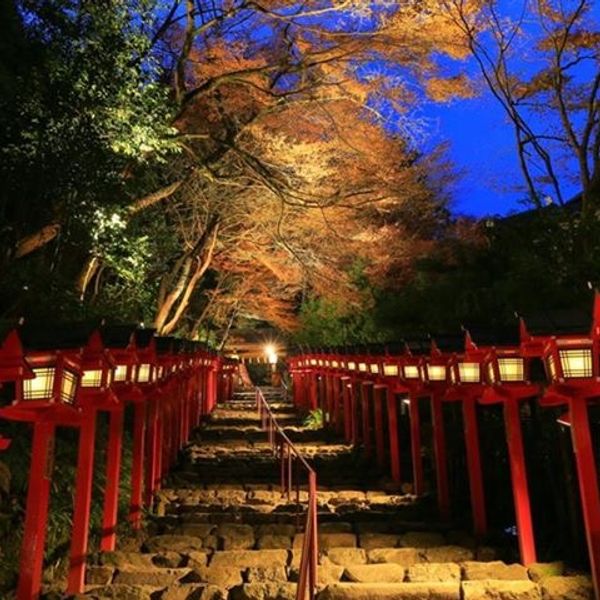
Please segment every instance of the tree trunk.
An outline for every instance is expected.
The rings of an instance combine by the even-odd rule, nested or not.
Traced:
[[[61,225],[54,223],[45,226],[36,232],[23,238],[16,243],[14,254],[15,259],[21,258],[37,250],[56,238],[61,230]]]
[[[163,335],[172,332],[183,315],[187,307],[198,282],[210,265],[216,244],[218,233],[218,218],[214,217],[209,222],[204,232],[193,249],[185,253],[178,261],[172,272],[166,275],[166,281],[177,280],[175,287],[167,293],[168,286],[161,285],[161,298],[164,298],[159,306],[154,324],[158,332]]]
[[[101,261],[98,256],[92,255],[86,261],[77,280],[76,288],[79,294],[80,301],[84,300],[88,287],[100,267]]]

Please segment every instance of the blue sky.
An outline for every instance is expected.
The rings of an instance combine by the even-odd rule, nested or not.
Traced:
[[[424,108],[423,114],[429,121],[429,143],[433,145],[445,141],[449,142],[449,155],[460,174],[452,194],[453,200],[452,208],[458,213],[480,216],[491,214],[504,214],[525,208],[521,201],[524,197],[512,130],[500,105],[486,93],[483,97],[455,101],[450,104],[431,104]]]

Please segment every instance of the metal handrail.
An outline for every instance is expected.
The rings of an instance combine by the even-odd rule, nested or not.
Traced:
[[[308,506],[304,531],[304,537],[301,557],[296,595],[296,600],[305,600],[308,592],[308,600],[314,600],[316,592],[317,578],[318,545],[317,536],[317,477],[316,472],[303,457],[278,423],[262,391],[257,386],[256,391],[256,401],[262,427],[268,434],[268,438],[274,453],[280,457],[281,492],[290,501],[293,487],[296,492],[296,504],[300,505],[300,486],[298,469],[300,465],[306,470],[308,478]],[[294,486],[293,478],[294,470],[296,475]],[[296,468],[293,470],[294,458]]]

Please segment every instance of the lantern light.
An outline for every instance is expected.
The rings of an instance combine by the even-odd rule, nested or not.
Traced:
[[[524,381],[524,362],[523,358],[517,357],[500,357],[498,360],[498,367],[501,381],[504,382]],[[489,366],[493,366],[490,362]]]
[[[136,382],[141,383],[148,383],[151,381],[152,371],[150,363],[144,363],[137,366]]]
[[[393,377],[394,377],[398,376],[399,372],[399,370],[398,365],[394,364],[384,364],[383,367],[383,372],[384,376]]]
[[[429,381],[446,381],[446,366],[442,365],[427,365],[426,369],[427,371],[427,377]]]
[[[472,362],[460,361],[458,364],[458,370],[459,378],[461,383],[478,383],[480,380],[480,364],[477,362]]]
[[[566,378],[587,378],[592,377],[593,373],[592,362],[592,352],[591,348],[579,348],[577,349],[559,349],[559,355],[563,376]]]
[[[51,397],[54,387],[55,367],[46,367],[42,368],[33,368],[34,379],[23,380],[23,400],[32,400],[45,399]]]
[[[85,388],[97,388],[101,387],[102,383],[102,373],[103,373],[101,369],[90,369],[88,370],[84,370],[82,375],[81,382],[81,386]]]
[[[418,379],[419,377],[419,370],[418,366],[414,365],[405,365],[403,368],[404,373],[404,377],[407,379]]]

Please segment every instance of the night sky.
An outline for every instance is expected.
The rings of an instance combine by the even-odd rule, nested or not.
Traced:
[[[445,141],[449,143],[449,155],[459,174],[456,184],[452,192],[452,208],[455,213],[479,216],[507,213],[524,209],[522,183],[515,148],[512,128],[501,108],[487,93],[482,97],[455,101],[450,104],[431,104],[426,107],[424,113],[429,121],[429,144],[434,145]]]

